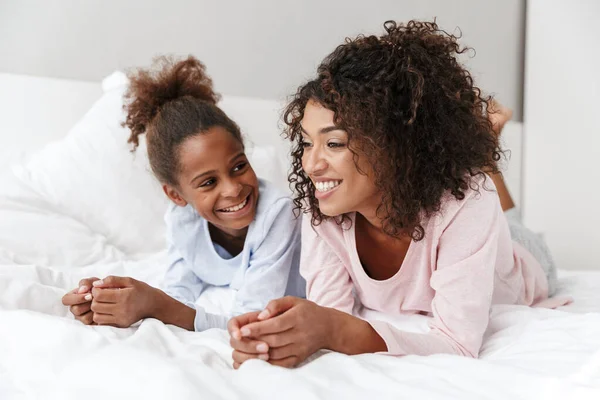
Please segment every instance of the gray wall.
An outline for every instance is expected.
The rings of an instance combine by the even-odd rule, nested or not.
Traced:
[[[218,90],[225,94],[271,98],[280,98],[289,94],[304,80],[312,75],[320,60],[345,38],[361,32],[378,34],[385,19],[405,21],[412,18],[427,19],[437,16],[439,25],[451,33],[458,25],[463,33],[462,43],[476,48],[476,57],[466,60],[478,83],[485,91],[497,94],[500,100],[515,110],[515,119],[521,120],[522,103],[525,0],[482,1],[478,0],[369,0],[300,0],[296,1],[272,0],[239,1],[177,0],[0,0],[0,72],[4,72],[97,81],[115,69],[149,64],[153,56],[164,53],[193,54],[205,62]]]

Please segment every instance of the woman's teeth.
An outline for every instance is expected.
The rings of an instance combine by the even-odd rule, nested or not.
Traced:
[[[248,198],[247,196],[242,202],[237,205],[227,208],[222,209],[221,211],[226,212],[233,212],[238,211],[244,207],[247,204]]]
[[[323,181],[319,182],[314,182],[314,185],[319,192],[326,192],[334,188],[339,185],[342,181]]]

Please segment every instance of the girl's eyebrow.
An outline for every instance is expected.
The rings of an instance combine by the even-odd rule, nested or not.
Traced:
[[[193,182],[202,177],[206,175],[213,174],[217,172],[216,170],[211,170],[199,174],[193,178],[190,182],[190,184],[193,184]]]
[[[193,184],[193,182],[202,177],[206,175],[213,174],[217,172],[216,170],[208,170],[210,171],[203,172],[195,176],[190,182],[190,184]],[[246,152],[242,151],[238,153],[230,159],[230,162],[235,160],[246,154],[244,153]]]
[[[235,160],[240,157],[245,156],[245,152],[243,151],[242,151],[238,153],[230,159],[230,162]]]

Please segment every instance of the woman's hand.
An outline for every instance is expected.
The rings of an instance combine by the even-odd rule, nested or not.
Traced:
[[[260,312],[246,314],[232,319],[228,326],[231,337],[231,344],[233,348],[234,368],[251,358],[266,359],[268,354],[268,362],[274,365],[289,367],[298,365],[318,350],[331,347],[331,339],[337,317],[338,311],[320,306],[308,300],[289,296],[271,301],[264,310]]]
[[[92,296],[91,291],[93,282],[98,280],[100,278],[92,277],[80,280],[78,286],[78,287],[69,292],[62,297],[62,301],[63,305],[68,306],[71,313],[74,315],[75,319],[87,325],[94,324],[93,319],[93,311],[91,311]]]
[[[238,369],[243,362],[253,358],[257,358],[266,361],[269,359],[268,350],[269,352],[269,347],[265,342],[242,336],[240,331],[242,327],[251,323],[259,321],[257,318],[261,311],[256,311],[237,316],[229,320],[227,328],[230,335],[230,344],[233,349],[232,357],[234,361],[233,365],[234,369]]]
[[[93,281],[91,309],[93,313],[93,321],[99,325],[110,325],[123,328],[128,327],[144,318],[152,317],[156,307],[157,299],[162,295],[161,291],[143,282],[127,277],[109,276],[101,280]]]

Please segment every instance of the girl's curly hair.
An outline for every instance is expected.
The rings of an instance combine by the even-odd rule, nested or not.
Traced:
[[[124,108],[127,117],[123,124],[132,131],[128,140],[133,146],[132,152],[139,146],[139,136],[146,133],[147,149],[151,169],[160,182],[178,186],[178,175],[181,169],[178,153],[180,145],[190,137],[201,134],[216,126],[222,127],[232,134],[236,140],[243,144],[240,128],[217,105],[220,96],[214,92],[211,78],[207,74],[204,64],[192,56],[178,60],[172,57],[162,56],[155,59],[151,68],[146,69],[142,68],[134,70],[128,74],[129,86],[124,96]]]
[[[395,238],[408,233],[416,242],[425,236],[420,218],[440,211],[443,195],[448,192],[460,201],[468,189],[479,190],[477,175],[485,179],[485,172],[495,173],[502,153],[485,113],[492,97],[485,97],[475,85],[470,74],[456,56],[470,49],[458,45],[458,37],[439,29],[435,22],[421,22],[412,20],[405,25],[390,21],[384,23],[385,34],[381,36],[358,36],[337,47],[318,67],[318,76],[300,87],[284,111],[285,136],[293,142],[292,169],[288,179],[296,193],[294,201],[297,210],[311,212],[313,226],[328,218],[320,212],[312,183],[302,168],[302,146],[301,123],[306,105],[311,100],[334,112],[334,123],[347,132],[356,164],[358,154],[367,158],[372,166],[376,185],[383,197],[376,214],[383,220],[383,230]]]

